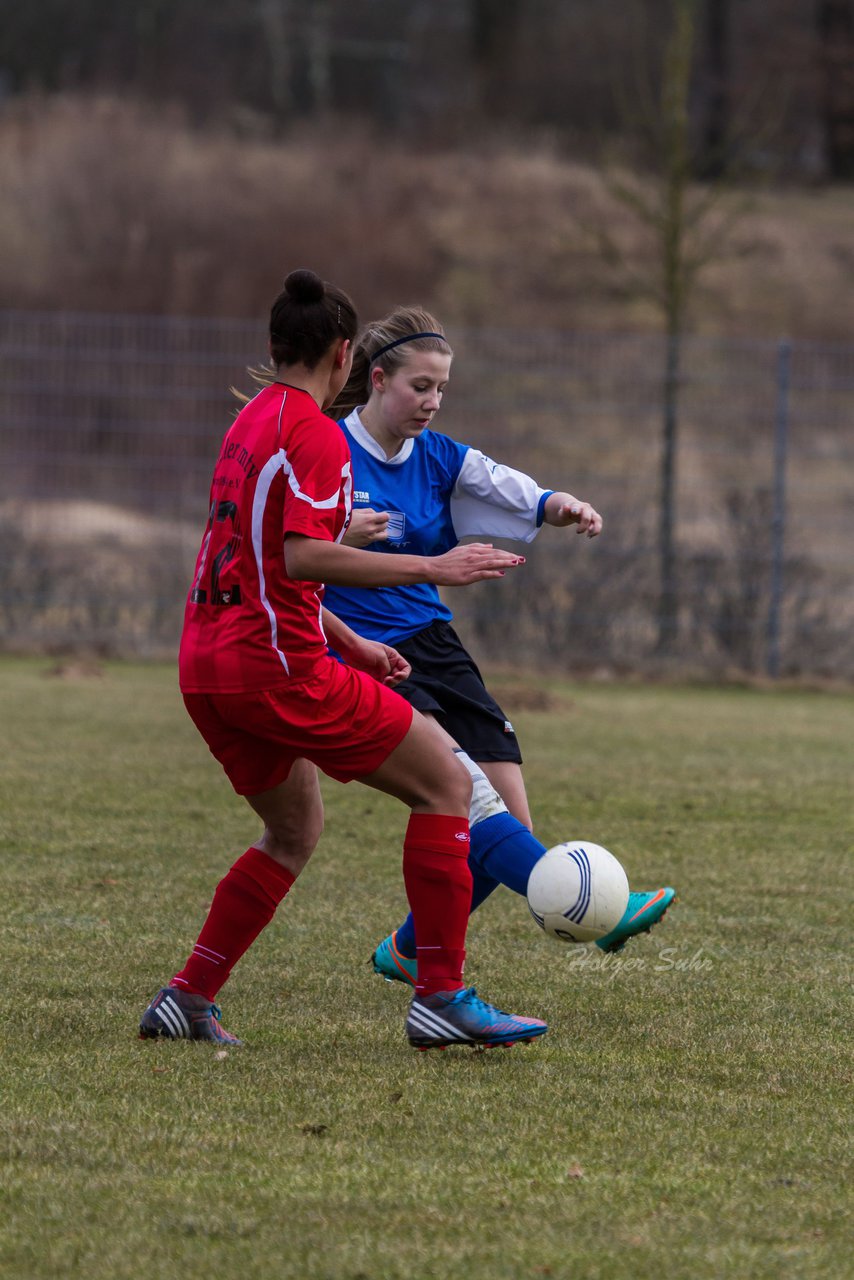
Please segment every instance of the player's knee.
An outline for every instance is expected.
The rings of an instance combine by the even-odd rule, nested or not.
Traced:
[[[263,841],[264,851],[276,860],[286,865],[305,865],[311,856],[319,840],[323,830],[323,814],[316,814],[298,823],[284,822],[266,826]]]
[[[472,780],[467,770],[451,752],[438,780],[438,790],[434,798],[438,808],[442,811],[468,813],[471,801],[472,789]]]
[[[458,790],[460,802],[467,813],[470,808],[473,788],[472,778],[464,766],[454,757],[455,763],[457,767],[455,770],[455,785]]]

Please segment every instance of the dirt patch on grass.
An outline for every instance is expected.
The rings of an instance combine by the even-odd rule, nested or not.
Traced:
[[[63,661],[58,661],[42,673],[45,678],[56,679],[72,682],[103,678],[105,674],[104,666],[96,659],[76,658]]]

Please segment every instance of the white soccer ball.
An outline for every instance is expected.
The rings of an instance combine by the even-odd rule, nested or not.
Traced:
[[[527,900],[532,917],[548,935],[565,942],[582,943],[597,940],[614,928],[625,912],[629,896],[628,880],[622,865],[607,849],[588,841],[569,841],[550,848],[532,868],[527,887]]]

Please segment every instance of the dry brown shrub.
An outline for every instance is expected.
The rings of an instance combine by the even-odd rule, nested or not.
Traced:
[[[192,564],[184,531],[151,518],[145,531],[145,517],[127,517],[122,511],[104,504],[43,503],[34,505],[30,520],[21,520],[18,504],[6,503],[0,509],[0,537],[9,550],[0,567],[0,647],[6,652],[83,654],[89,657],[174,657]]]
[[[364,317],[400,301],[424,301],[448,323],[489,331],[488,351],[473,347],[454,372],[455,404],[469,391],[465,416],[449,413],[449,430],[549,483],[567,476],[596,476],[595,499],[608,514],[608,535],[590,556],[571,559],[548,533],[512,591],[475,590],[458,605],[464,632],[489,660],[544,670],[625,671],[653,668],[657,588],[653,526],[619,528],[611,509],[652,508],[650,450],[659,428],[647,406],[657,403],[659,370],[635,337],[614,338],[607,367],[577,359],[565,369],[555,355],[521,372],[516,337],[524,327],[564,329],[649,330],[659,323],[647,295],[600,256],[593,228],[605,224],[623,259],[642,263],[650,252],[642,231],[593,167],[568,161],[543,146],[423,152],[355,130],[295,133],[278,142],[191,129],[182,116],[112,99],[57,98],[14,102],[0,113],[0,294],[6,307],[262,317],[285,270],[309,264],[351,290]],[[84,642],[97,652],[173,652],[197,534],[156,524],[171,544],[153,547],[154,527],[100,504],[78,511],[8,513],[0,612],[3,647],[55,649]],[[708,332],[850,338],[850,299],[854,277],[854,228],[847,191],[758,193],[737,224],[730,250],[709,265],[692,323]],[[727,468],[749,468],[743,440],[772,415],[741,366],[725,399],[683,391],[683,446],[724,437],[732,452],[711,467],[706,453],[683,447],[680,464],[687,495],[680,527],[681,572],[686,594],[681,666],[702,658],[706,670],[760,669],[766,604],[749,563],[721,538],[722,515],[708,497],[726,490]],[[851,673],[849,590],[811,564],[791,562],[785,620],[785,672],[835,675]],[[809,460],[816,493],[838,493],[841,426],[829,417],[827,456]],[[80,466],[106,455],[114,422],[97,419],[80,443]],[[607,402],[617,369],[638,395],[630,416]],[[598,407],[593,428],[563,410],[574,402]],[[164,512],[179,498],[165,487],[173,453],[162,447]],[[143,427],[121,436],[120,449],[149,448]],[[842,363],[836,374],[827,362],[836,397],[850,396]],[[205,485],[212,443],[201,435],[189,460],[204,458]],[[698,386],[723,375],[694,365]],[[819,453],[826,442],[815,427],[811,444]],[[44,451],[47,427],[32,433]],[[756,359],[745,343],[744,365]]]
[[[310,265],[350,289],[365,317],[401,301],[422,301],[440,310],[448,322],[612,329],[654,329],[660,322],[648,294],[650,249],[645,233],[593,166],[570,161],[544,146],[477,144],[468,151],[422,151],[353,126],[296,131],[278,141],[191,128],[180,113],[116,99],[61,96],[13,100],[0,115],[0,164],[5,179],[0,223],[0,292],[7,306],[206,315],[263,316],[282,273],[298,264]],[[854,225],[846,192],[759,192],[739,220],[728,250],[710,263],[691,323],[704,332],[850,337],[850,294],[854,278]],[[627,268],[616,269],[600,253],[595,230],[605,226]]]

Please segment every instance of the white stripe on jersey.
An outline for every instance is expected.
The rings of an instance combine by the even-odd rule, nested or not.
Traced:
[[[289,667],[285,654],[278,648],[278,628],[276,616],[266,592],[266,581],[263,563],[263,519],[270,488],[276,475],[285,468],[286,458],[284,450],[280,450],[267,461],[261,470],[257,479],[252,508],[252,542],[259,582],[259,599],[270,621],[272,646],[279,658],[285,671],[289,673]]]
[[[267,595],[263,559],[263,520],[270,489],[274,479],[280,471],[284,474],[291,489],[295,496],[309,503],[314,509],[327,510],[336,508],[343,495],[345,516],[341,530],[334,541],[340,542],[348,525],[352,502],[352,487],[351,464],[349,459],[342,465],[341,478],[343,482],[329,498],[315,500],[302,491],[285,450],[281,449],[267,461],[258,476],[253,500],[251,536],[259,583],[259,599],[270,621],[272,646],[288,674],[289,666],[285,655],[278,645],[278,625],[276,615]],[[322,606],[319,601],[318,619],[320,623]]]
[[[334,494],[326,499],[314,499],[300,489],[299,483],[288,463],[286,463],[286,472],[289,485],[296,498],[306,502],[314,509],[321,510],[336,509],[342,494],[340,488],[335,490]],[[342,477],[349,476],[350,467],[348,462],[342,470]]]

